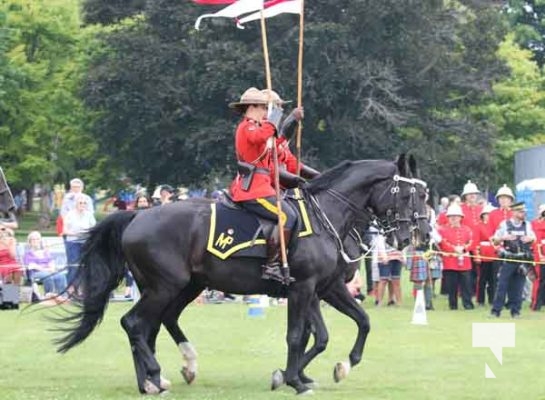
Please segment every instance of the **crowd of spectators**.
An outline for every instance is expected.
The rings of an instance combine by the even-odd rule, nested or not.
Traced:
[[[385,240],[375,228],[370,229],[372,253],[367,261],[368,293],[374,295],[376,306],[382,306],[384,291],[391,283],[392,291],[388,305],[395,305],[401,297],[398,287],[400,261],[410,272],[410,279],[414,284],[413,296],[420,289],[424,290],[427,310],[433,310],[432,298],[436,296],[435,282],[441,279],[441,294],[447,295],[449,309],[456,310],[459,306],[457,296],[461,295],[463,308],[467,310],[475,309],[474,298],[479,307],[491,306],[490,317],[499,317],[505,307],[514,319],[520,316],[524,285],[530,286],[528,298],[532,310],[539,310],[545,303],[545,204],[539,207],[539,216],[533,221],[527,221],[525,205],[521,202],[516,203],[512,190],[505,185],[498,189],[495,197],[498,207],[488,204],[475,183],[468,181],[460,195],[452,195],[441,199],[437,217],[435,211],[428,205],[428,220],[432,229],[432,240],[430,245],[417,248],[410,246],[404,250],[402,257],[383,244]]]
[[[497,208],[487,203],[474,182],[468,181],[460,194],[442,198],[437,211],[428,205],[428,220],[432,229],[432,244],[416,247],[411,245],[401,252],[391,246],[375,227],[371,226],[366,236],[371,250],[365,261],[368,294],[372,295],[376,306],[396,306],[402,303],[401,278],[404,269],[408,270],[414,297],[417,290],[424,290],[426,309],[433,310],[433,298],[440,293],[448,297],[448,307],[453,310],[458,308],[458,295],[462,298],[462,308],[469,310],[475,307],[474,301],[480,306],[491,305],[491,316],[498,317],[506,305],[515,319],[520,313],[524,283],[532,281],[529,297],[532,310],[539,310],[545,303],[545,205],[540,205],[538,218],[531,222],[525,220],[524,205],[515,202],[515,197],[511,189],[504,185],[496,193]],[[19,254],[13,230],[17,228],[17,221],[4,221],[0,226],[0,280],[19,283],[25,278],[32,284],[41,283],[46,297],[62,293],[72,293],[83,241],[83,233],[96,224],[92,198],[84,192],[84,184],[79,178],[70,180],[70,188],[63,197],[57,229],[65,245],[66,265],[56,265],[38,230],[28,235],[23,254]],[[151,196],[142,190],[130,196],[114,196],[110,202],[118,210],[140,210],[188,198],[191,194],[186,190],[177,190],[169,185],[160,185]],[[358,272],[346,288],[359,301],[364,300],[362,276]],[[134,280],[127,268],[123,297],[131,299]],[[221,199],[221,192],[215,191],[211,198]],[[441,282],[440,290],[436,289],[436,282]]]

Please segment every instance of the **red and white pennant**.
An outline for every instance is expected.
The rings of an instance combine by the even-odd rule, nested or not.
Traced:
[[[202,19],[207,18],[214,18],[218,17],[231,18],[235,19],[238,27],[243,28],[243,24],[252,21],[257,20],[261,18],[261,10],[263,9],[264,18],[270,18],[278,15],[284,13],[300,14],[301,10],[301,0],[270,0],[266,1],[260,0],[193,0],[193,2],[203,5],[218,5],[229,4],[228,6],[214,13],[200,15],[195,23],[195,29],[199,30]]]

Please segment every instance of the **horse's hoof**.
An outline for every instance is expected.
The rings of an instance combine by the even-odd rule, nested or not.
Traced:
[[[191,371],[186,367],[184,366],[181,371],[181,373],[186,383],[189,385],[194,381],[196,377],[196,373],[192,371]]]
[[[278,369],[273,372],[271,380],[271,390],[273,391],[285,384],[284,375],[283,371],[279,369]]]
[[[149,380],[147,378],[144,382],[143,389],[145,394],[152,395],[156,395],[160,393],[161,393],[161,389],[158,387],[153,383]]]
[[[162,376],[160,376],[160,389],[164,391],[166,391],[170,389],[171,387],[171,381],[167,379]]]
[[[302,396],[313,395],[314,393],[314,391],[312,389],[308,388],[302,391],[297,393],[297,395]]]
[[[318,386],[316,382],[311,378],[310,378],[303,373],[299,375],[301,382],[307,386],[314,388]]]
[[[309,382],[305,382],[305,385],[312,389],[315,389],[319,388],[319,384],[315,381],[311,381]]]
[[[336,383],[340,382],[343,379],[349,374],[350,370],[350,364],[347,362],[339,362],[335,365],[333,377]]]

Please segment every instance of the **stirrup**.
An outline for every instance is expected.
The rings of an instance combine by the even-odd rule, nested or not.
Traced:
[[[284,271],[279,263],[275,263],[271,265],[266,264],[262,266],[262,279],[267,280],[272,280],[277,281],[287,286],[292,282],[296,280],[288,276],[284,276]]]

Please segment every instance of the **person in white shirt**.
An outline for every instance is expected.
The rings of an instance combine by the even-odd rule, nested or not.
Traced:
[[[77,288],[77,282],[75,282],[81,254],[81,250],[85,239],[84,235],[88,229],[92,228],[96,223],[94,215],[89,209],[89,200],[87,195],[80,193],[75,196],[75,209],[68,212],[64,218],[63,233],[66,238],[67,261],[68,273],[67,279],[69,287],[69,292],[73,292],[75,286]]]

